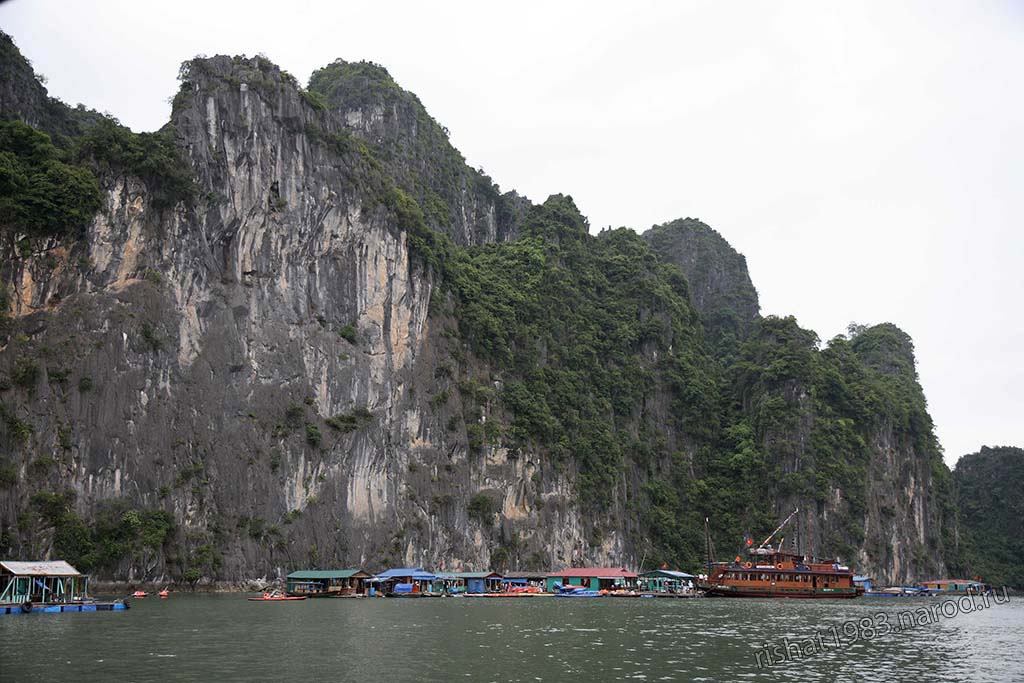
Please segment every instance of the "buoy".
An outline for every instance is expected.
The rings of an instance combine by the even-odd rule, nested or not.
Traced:
[[[776,569],[781,570],[783,569],[783,564],[781,563],[777,563],[776,568]]]
[[[749,562],[745,562],[743,566],[748,569],[750,569],[752,566],[751,562],[747,561]]]

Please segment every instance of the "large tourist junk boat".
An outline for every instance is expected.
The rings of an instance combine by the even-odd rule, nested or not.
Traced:
[[[746,559],[739,555],[731,562],[713,562],[709,532],[708,535],[708,577],[699,586],[708,597],[814,598],[856,598],[864,592],[863,588],[855,585],[853,572],[837,560],[821,560],[796,552],[783,551],[781,542],[774,548],[770,542],[800,510],[795,510],[760,546],[754,547],[751,539],[747,539]]]

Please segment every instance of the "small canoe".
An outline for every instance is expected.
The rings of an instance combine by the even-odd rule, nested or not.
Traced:
[[[246,599],[250,601],[297,601],[306,600],[308,596],[264,596],[262,597],[251,597]]]
[[[170,592],[167,589],[161,590],[158,594],[160,598],[164,599],[168,597],[169,593]]]
[[[141,590],[134,591],[131,597],[136,598],[143,598],[147,597],[147,593],[146,592]]]

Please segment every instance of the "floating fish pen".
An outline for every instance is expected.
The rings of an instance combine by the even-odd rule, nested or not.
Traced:
[[[422,568],[397,568],[389,569],[366,581],[371,596],[382,595],[389,597],[409,598],[438,597],[444,596],[443,583],[437,575],[426,571]]]
[[[342,569],[340,570],[304,570],[293,572],[286,577],[286,593],[290,596],[323,597],[363,597],[366,593],[366,580],[372,578],[371,574],[358,569]]]
[[[698,597],[702,595],[694,588],[695,575],[690,574],[676,570],[659,569],[641,573],[639,577],[640,591],[639,597],[666,598],[687,598]]]
[[[17,614],[110,611],[127,609],[129,605],[125,601],[99,602],[88,598],[88,576],[80,573],[66,561],[6,561],[0,561],[0,614]]]

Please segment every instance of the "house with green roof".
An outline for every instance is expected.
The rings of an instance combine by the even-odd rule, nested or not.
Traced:
[[[359,569],[335,569],[331,570],[302,570],[293,572],[286,577],[286,591],[288,595],[315,597],[353,597],[365,595],[366,591],[366,579],[373,578],[371,574]]]

